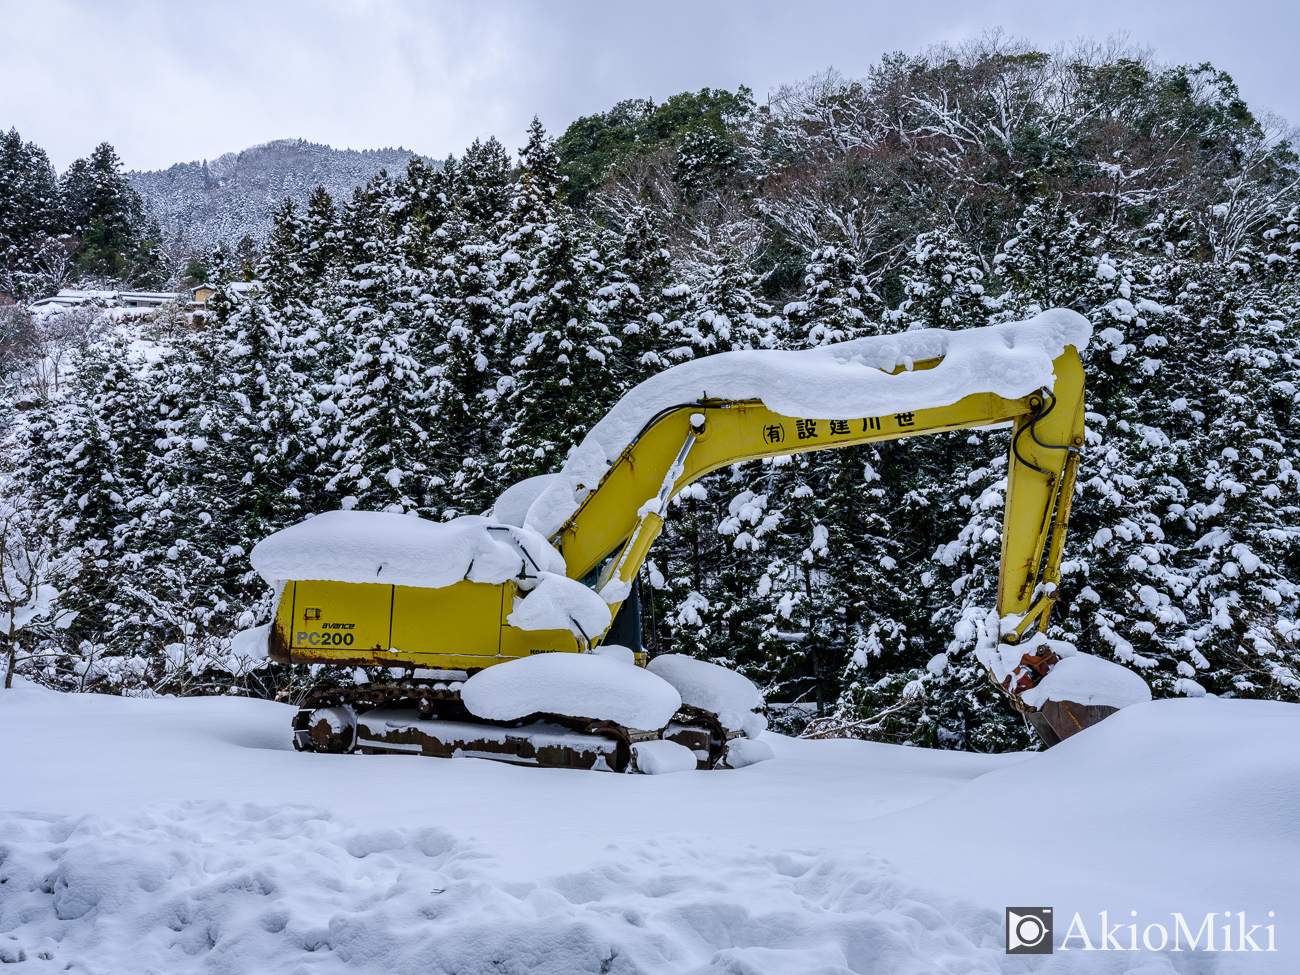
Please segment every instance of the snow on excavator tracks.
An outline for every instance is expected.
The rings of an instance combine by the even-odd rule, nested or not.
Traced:
[[[608,652],[599,654],[545,654],[513,661],[485,669],[467,680],[461,690],[461,699],[472,714],[491,720],[514,720],[539,712],[552,712],[576,717],[612,721],[627,728],[657,730],[665,727],[683,702],[672,685],[651,673]]]

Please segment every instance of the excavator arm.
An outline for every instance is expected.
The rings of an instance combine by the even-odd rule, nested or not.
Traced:
[[[663,524],[669,500],[692,482],[719,468],[754,459],[913,437],[960,429],[1010,425],[1011,437],[997,600],[1003,643],[1015,645],[1036,631],[1045,631],[1060,581],[1060,566],[1076,472],[1084,436],[1084,374],[1077,350],[1068,346],[1053,363],[1054,383],[1025,397],[1010,400],[989,392],[969,395],[949,406],[878,416],[827,418],[790,417],[775,413],[756,400],[734,401],[703,399],[669,408],[657,414],[622,452],[572,516],[550,539],[563,553],[571,579],[595,577],[595,587],[617,613]],[[1032,712],[1016,696],[1033,680],[1025,677],[1022,687],[1002,685],[1019,709]],[[913,370],[933,369],[942,359],[915,362]]]

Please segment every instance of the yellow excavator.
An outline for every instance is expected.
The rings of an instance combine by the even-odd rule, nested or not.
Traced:
[[[603,643],[630,646],[642,666],[637,578],[675,494],[708,473],[740,462],[972,428],[1011,428],[997,603],[1002,653],[1025,642],[1044,652],[1024,655],[1012,672],[992,679],[1049,745],[1101,719],[1114,708],[1056,700],[1031,708],[1020,695],[1038,683],[1058,659],[1041,639],[1058,593],[1061,557],[1084,434],[1084,373],[1079,354],[1092,330],[1080,316],[1056,310],[1052,319],[950,333],[928,330],[799,352],[724,353],[675,367],[631,391],[612,412],[629,432],[604,440],[605,464],[565,465],[579,471],[561,486],[574,503],[540,519],[551,568],[602,596],[611,617],[603,632],[588,632],[577,616],[571,625],[521,624],[520,612],[548,568],[519,525],[490,518],[476,528],[513,546],[519,568],[510,579],[475,574],[473,558],[462,576],[413,585],[410,578],[383,577],[384,561],[368,575],[307,569],[260,570],[281,589],[268,641],[271,658],[283,663],[382,667],[407,676],[318,691],[302,701],[294,722],[294,744],[300,751],[413,753],[446,757],[472,755],[531,765],[626,770],[638,740],[667,737],[694,750],[702,768],[719,766],[735,732],[707,709],[684,704],[665,727],[642,730],[587,716],[541,710],[506,721],[481,718],[467,710],[460,689],[480,671],[543,653],[587,653]],[[769,396],[761,379],[767,373],[783,378]],[[819,414],[797,415],[791,405],[819,407]],[[1051,341],[1036,339],[1064,321]],[[677,400],[695,382],[696,396]],[[722,393],[710,397],[706,380]]]

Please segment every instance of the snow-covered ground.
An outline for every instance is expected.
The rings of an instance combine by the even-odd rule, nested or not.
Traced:
[[[1043,754],[984,756],[847,741],[799,741],[764,733],[777,758],[741,770],[640,776],[518,768],[476,760],[298,754],[289,749],[289,707],[240,699],[141,700],[56,694],[23,684],[0,698],[0,961],[26,961],[14,971],[284,973],[714,973],[1295,972],[1300,964],[1300,706],[1203,698],[1138,704]],[[1048,957],[1004,954],[1003,908],[1053,906],[1059,945],[1076,910],[1096,948],[1103,910],[1119,945],[1129,945],[1128,923],[1138,923],[1138,951],[1084,951],[1080,938]],[[1141,947],[1141,931],[1180,912],[1196,932],[1212,910],[1238,947],[1237,916],[1275,928],[1276,952],[1154,952]]]

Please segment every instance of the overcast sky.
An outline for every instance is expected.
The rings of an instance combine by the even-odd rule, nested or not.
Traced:
[[[1300,122],[1296,54],[1300,47],[1300,3],[1295,0],[1184,0],[1180,2],[1017,0],[805,0],[798,2],[715,0],[464,0],[269,0],[193,3],[140,0],[0,0],[0,123],[44,147],[60,170],[103,140],[114,144],[128,167],[146,169],[215,156],[276,138],[301,137],[343,148],[405,146],[436,157],[461,150],[476,136],[498,135],[512,151],[522,145],[524,127],[535,112],[555,135],[574,119],[632,96],[663,98],[689,88],[750,86],[760,101],[770,89],[835,65],[844,75],[860,75],[883,53],[972,37],[993,26],[1047,47],[1059,42],[1123,32],[1169,62],[1211,62],[1234,76],[1251,106]]]

